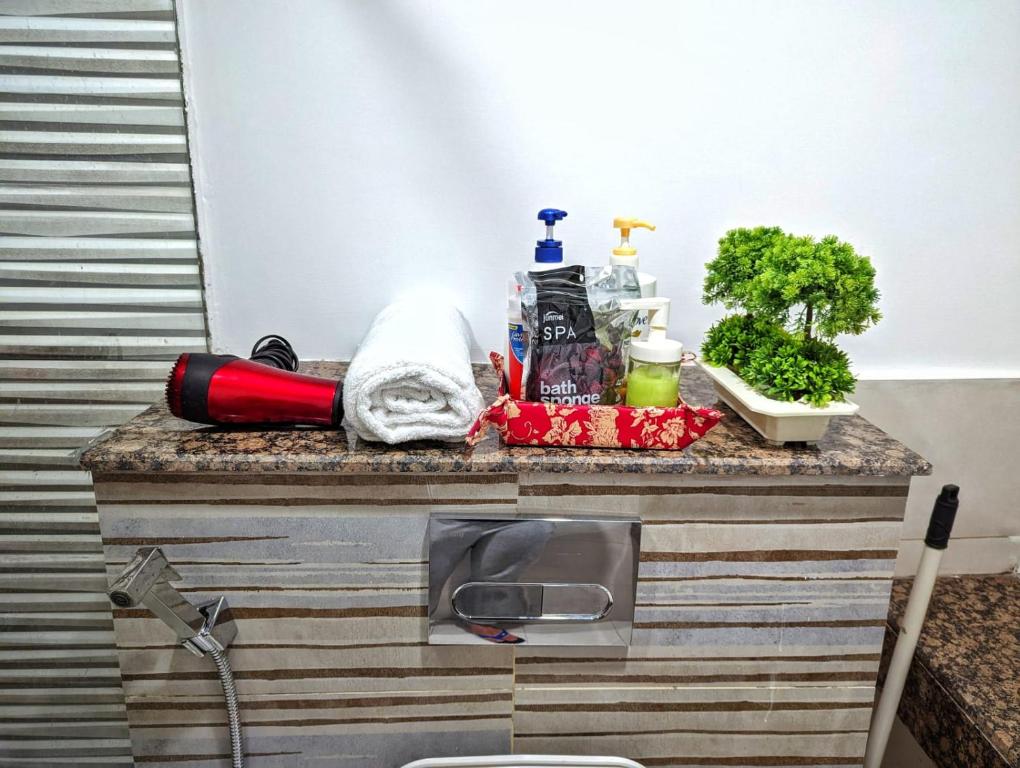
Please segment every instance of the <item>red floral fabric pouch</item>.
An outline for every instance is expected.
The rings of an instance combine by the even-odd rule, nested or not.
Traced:
[[[677,407],[665,408],[632,407],[628,406],[570,405],[514,400],[506,393],[502,355],[490,352],[490,358],[500,379],[499,398],[480,415],[468,433],[467,444],[473,445],[480,441],[491,425],[498,431],[504,443],[509,445],[562,446],[672,450],[682,450],[711,430],[724,415],[719,411],[709,408],[693,408],[682,402]]]

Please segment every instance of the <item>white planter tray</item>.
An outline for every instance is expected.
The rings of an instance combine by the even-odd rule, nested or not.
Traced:
[[[719,397],[732,408],[749,424],[767,440],[775,444],[782,444],[786,442],[803,442],[814,443],[825,434],[831,417],[854,415],[859,409],[858,405],[848,401],[831,403],[824,407],[816,407],[806,403],[781,401],[766,397],[752,388],[729,369],[699,362],[700,367],[712,378]]]

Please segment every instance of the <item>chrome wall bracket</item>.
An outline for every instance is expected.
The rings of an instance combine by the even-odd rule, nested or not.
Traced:
[[[212,651],[224,651],[236,637],[237,631],[226,597],[221,597],[196,606],[198,611],[205,617],[202,627],[194,636],[182,640],[182,646],[197,656],[203,656]]]

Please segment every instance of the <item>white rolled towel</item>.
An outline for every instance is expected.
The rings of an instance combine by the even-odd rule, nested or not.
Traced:
[[[428,301],[409,299],[392,303],[377,315],[354,355],[343,383],[345,424],[363,439],[391,444],[424,439],[462,441],[485,404],[476,385],[470,359],[470,328],[458,308],[441,300]]]

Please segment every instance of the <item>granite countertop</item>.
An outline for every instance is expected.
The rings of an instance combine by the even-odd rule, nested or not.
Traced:
[[[919,743],[940,768],[1014,768],[1020,765],[1020,577],[1012,574],[938,578],[898,712]],[[909,595],[911,580],[897,580],[893,588],[883,668],[887,665]]]
[[[494,429],[475,447],[428,442],[409,443],[396,446],[348,440],[343,432],[308,428],[250,429],[210,427],[173,418],[163,403],[157,404],[88,447],[81,456],[81,466],[94,472],[376,472],[479,472],[492,473],[545,472],[693,473],[723,475],[906,476],[928,474],[932,470],[927,461],[859,416],[833,418],[828,434],[815,446],[771,447],[735,413],[717,399],[711,380],[696,366],[686,366],[682,378],[682,395],[689,404],[716,407],[726,415],[719,425],[684,451],[511,447],[501,446]],[[333,378],[343,376],[343,363],[302,362],[301,372]],[[478,381],[487,402],[496,397],[496,377],[489,368],[478,366]]]

